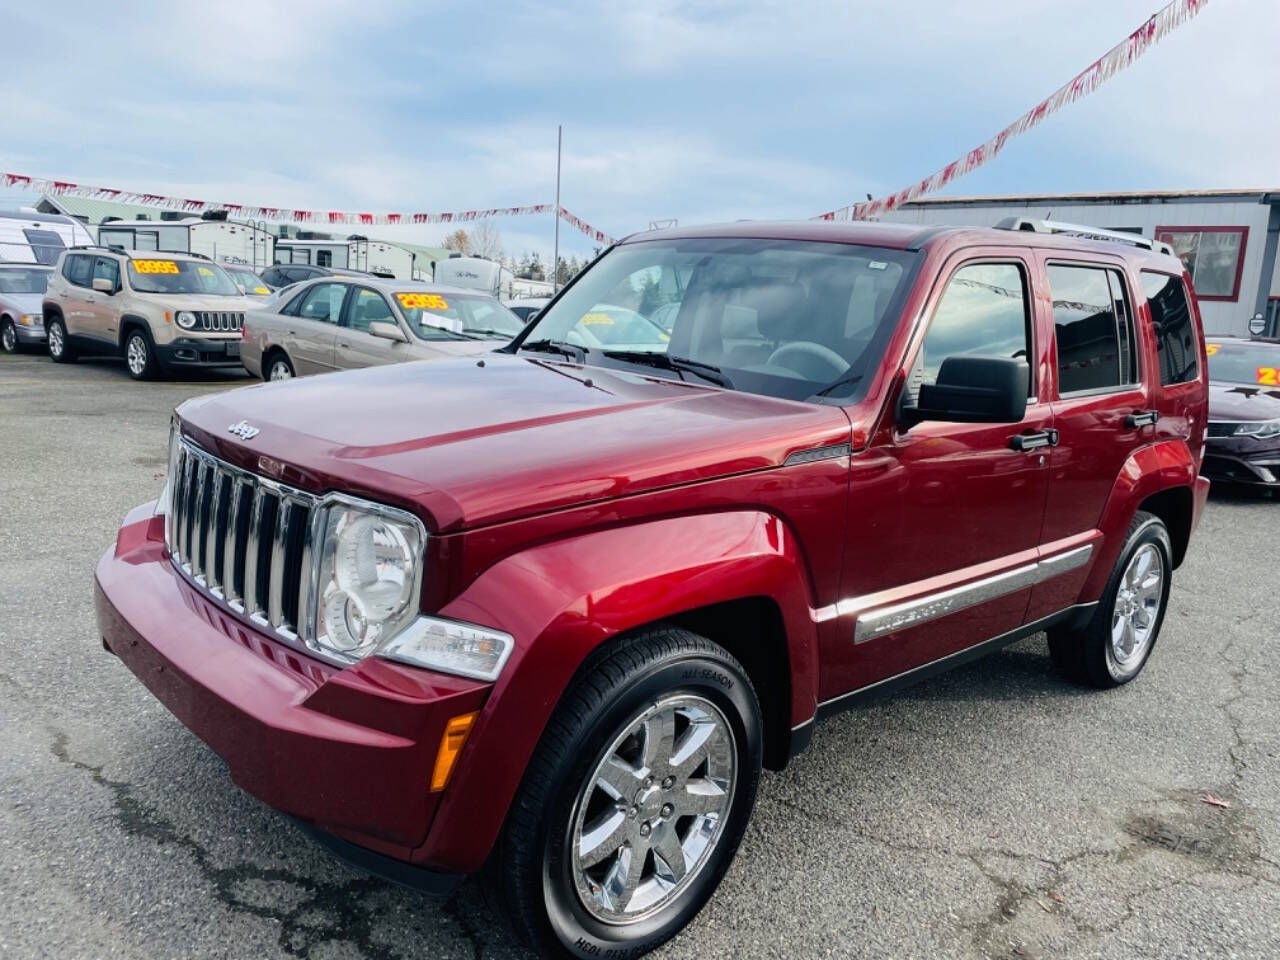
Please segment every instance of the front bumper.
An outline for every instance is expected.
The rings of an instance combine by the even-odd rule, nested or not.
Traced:
[[[156,344],[156,352],[161,362],[167,366],[218,366],[241,367],[240,347],[242,342],[238,337],[218,340],[189,337],[179,337],[166,344]]]
[[[24,344],[43,344],[47,342],[47,332],[42,322],[25,325],[19,322],[15,322],[14,327],[18,342]]]
[[[1280,446],[1274,438],[1261,441],[1251,438],[1235,438],[1208,442],[1201,472],[1215,481],[1226,483],[1273,487],[1280,486]]]
[[[97,564],[95,598],[102,641],[175,716],[227,761],[232,780],[252,795],[315,828],[394,860],[422,862],[421,847],[442,795],[430,792],[430,779],[442,735],[449,718],[483,708],[490,685],[372,659],[342,670],[329,666],[274,641],[229,616],[198,593],[174,569],[163,544],[163,522],[147,504],[129,515],[115,545]]]

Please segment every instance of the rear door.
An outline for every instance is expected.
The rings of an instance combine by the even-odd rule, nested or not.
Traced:
[[[385,297],[379,292],[367,287],[354,287],[352,294],[348,299],[341,326],[336,333],[335,363],[339,368],[348,369],[393,363],[413,358],[406,344],[374,336],[368,332],[371,322],[381,322],[400,325]]]
[[[285,317],[286,349],[294,360],[296,372],[301,375],[328,372],[335,369],[335,343],[344,304],[350,289],[348,284],[340,282],[318,282],[307,288],[297,302],[296,315]]]
[[[1014,424],[923,422],[907,429],[895,422],[881,428],[869,448],[852,463],[844,572],[839,615],[853,620],[849,642],[824,652],[823,698],[891,678],[1022,626],[1034,578],[1049,476],[1046,454],[1053,418],[1044,371],[1045,346],[1032,310],[1032,264],[1023,248],[964,250],[946,264],[930,297],[922,343],[909,349],[906,363],[908,400],[913,403],[920,384],[934,381],[944,358],[963,355],[1023,359],[1031,369],[1029,399],[1023,420]],[[872,503],[893,503],[892,510],[867,509]]]
[[[1147,359],[1135,320],[1135,290],[1121,259],[1081,254],[1040,252],[1037,259],[1050,297],[1049,309],[1053,326],[1053,415],[1059,443],[1050,450],[1051,478],[1042,542],[1045,552],[1073,551],[1078,564],[1036,587],[1028,615],[1034,620],[1062,610],[1076,600],[1089,570],[1088,562],[1100,536],[1097,529],[1102,513],[1126,461],[1137,448],[1155,439],[1152,398],[1145,383]]]

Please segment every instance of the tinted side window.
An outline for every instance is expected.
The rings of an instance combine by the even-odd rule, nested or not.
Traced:
[[[389,306],[382,295],[371,289],[359,288],[353,297],[349,313],[348,325],[354,330],[367,331],[371,323],[376,321],[387,322],[395,322]]]
[[[305,294],[298,311],[299,317],[335,324],[339,322],[343,302],[348,289],[345,284],[329,283],[318,283]]]
[[[920,383],[934,383],[943,360],[950,356],[965,355],[1019,359],[1026,362],[1030,354],[1029,318],[1027,288],[1022,267],[1012,263],[991,263],[962,266],[950,279],[936,310],[925,340],[920,361],[911,386],[913,395]]]
[[[116,260],[105,257],[97,257],[95,263],[93,274],[93,279],[106,278],[112,285],[113,289],[119,289],[119,266]]]
[[[1189,304],[1182,279],[1176,277],[1143,271],[1142,282],[1150,309],[1156,338],[1162,385],[1194,381],[1198,375],[1198,347]]]
[[[66,278],[71,284],[82,287],[91,287],[91,281],[94,263],[94,258],[86,255],[74,255],[66,257],[63,271]]]
[[[1059,395],[1113,388],[1136,381],[1136,356],[1130,311],[1122,280],[1117,271],[1097,267],[1050,265],[1048,271],[1053,307],[1058,359]]]

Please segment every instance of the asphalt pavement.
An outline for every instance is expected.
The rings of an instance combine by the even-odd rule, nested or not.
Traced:
[[[810,751],[781,774],[766,774],[745,843],[718,894],[687,931],[654,956],[666,958],[1270,958],[1280,956],[1280,501],[1214,494],[1175,587],[1160,643],[1139,681],[1104,694],[1070,686],[1053,675],[1042,637],[820,725]],[[244,378],[134,384],[116,361],[57,366],[41,355],[0,356],[0,903],[0,957],[27,958],[493,958],[522,956],[472,882],[443,904],[362,875],[317,850],[291,822],[231,785],[223,762],[169,714],[99,642],[92,607],[92,569],[128,508],[154,497],[163,484],[169,412],[185,397],[251,382]]]

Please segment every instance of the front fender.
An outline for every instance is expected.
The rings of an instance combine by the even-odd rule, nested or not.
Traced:
[[[536,546],[498,562],[441,611],[441,615],[503,629],[515,638],[515,649],[473,731],[423,846],[415,854],[415,859],[441,869],[470,872],[479,868],[493,846],[530,758],[555,707],[586,656],[610,638],[636,627],[699,607],[754,596],[770,596],[781,610],[789,652],[791,695],[793,724],[813,716],[817,687],[816,635],[811,612],[811,589],[798,540],[782,519],[760,511],[748,510],[658,520],[604,530]]]
[[[1126,533],[1139,505],[1152,495],[1175,488],[1185,488],[1192,493],[1193,503],[1202,506],[1207,486],[1198,482],[1198,470],[1195,458],[1185,441],[1176,437],[1153,443],[1134,452],[1123,465],[1103,512],[1099,527],[1103,535],[1100,551],[1093,564],[1081,594],[1081,602],[1092,602],[1100,597],[1124,545]],[[1198,518],[1198,509],[1191,522]]]

